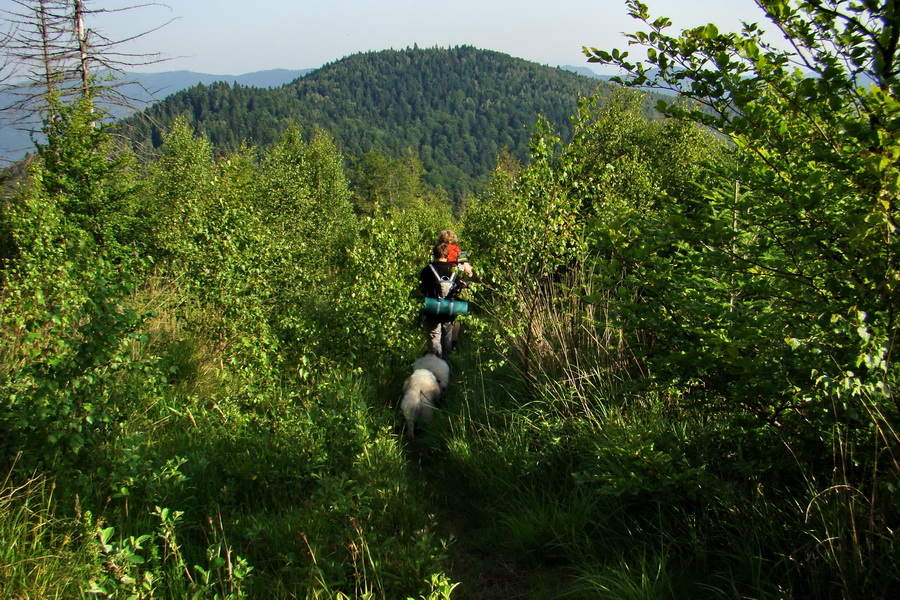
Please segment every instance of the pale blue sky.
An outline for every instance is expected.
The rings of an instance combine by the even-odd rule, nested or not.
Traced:
[[[173,59],[137,70],[148,71],[188,70],[215,74],[232,75],[277,68],[294,69],[314,68],[358,52],[393,48],[471,45],[554,66],[570,64],[587,66],[580,49],[585,45],[602,48],[625,47],[622,32],[633,32],[639,25],[627,15],[625,0],[457,0],[453,2],[429,0],[325,0],[309,1],[287,0],[166,0],[167,7],[151,6],[119,15],[95,20],[92,25],[117,40],[176,19],[164,28],[131,45],[130,49],[137,52],[158,52]],[[764,18],[753,0],[644,0],[654,16],[669,16],[678,30],[713,22],[722,29],[737,30],[742,20],[764,23]],[[98,8],[141,4],[144,0],[91,0],[88,5]],[[0,0],[0,9],[15,7],[10,0]]]

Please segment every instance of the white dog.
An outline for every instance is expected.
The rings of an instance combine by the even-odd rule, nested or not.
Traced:
[[[430,370],[422,368],[414,370],[412,374],[405,380],[401,405],[401,410],[406,420],[406,431],[408,439],[413,439],[416,421],[433,418],[435,408],[441,397],[441,388],[438,380]]]
[[[416,360],[413,366],[414,370],[421,369],[427,369],[433,374],[438,381],[442,392],[445,392],[450,382],[450,368],[447,362],[433,354],[429,353]]]

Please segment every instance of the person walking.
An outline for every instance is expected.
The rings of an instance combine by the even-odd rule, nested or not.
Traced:
[[[473,275],[473,270],[468,258],[468,253],[462,251],[458,243],[458,237],[454,230],[442,230],[439,236],[437,244],[443,243],[448,245],[448,262],[459,271],[463,272],[470,277]]]
[[[438,243],[433,250],[433,260],[421,270],[419,288],[424,297],[438,299],[453,299],[459,291],[459,281],[453,265],[448,261],[449,252],[448,243]],[[439,357],[446,358],[452,349],[453,341],[453,328],[455,317],[450,315],[436,315],[425,312],[424,317],[430,352]]]

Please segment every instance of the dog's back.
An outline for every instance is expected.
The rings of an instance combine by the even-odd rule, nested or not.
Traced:
[[[401,406],[401,410],[405,418],[407,426],[407,435],[411,440],[414,436],[415,422],[433,417],[435,408],[440,398],[441,392],[440,384],[434,374],[429,369],[417,369],[405,380]]]
[[[416,360],[413,366],[414,370],[426,369],[434,375],[438,382],[442,391],[446,391],[450,381],[450,367],[446,361],[433,354],[429,353]]]

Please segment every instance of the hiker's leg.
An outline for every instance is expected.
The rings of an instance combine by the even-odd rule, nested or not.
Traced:
[[[442,324],[434,319],[430,318],[426,318],[426,329],[429,340],[429,351],[438,356],[442,356]]]
[[[453,322],[441,323],[441,337],[440,335],[442,352],[439,356],[447,357],[449,355],[452,348],[453,340]]]

